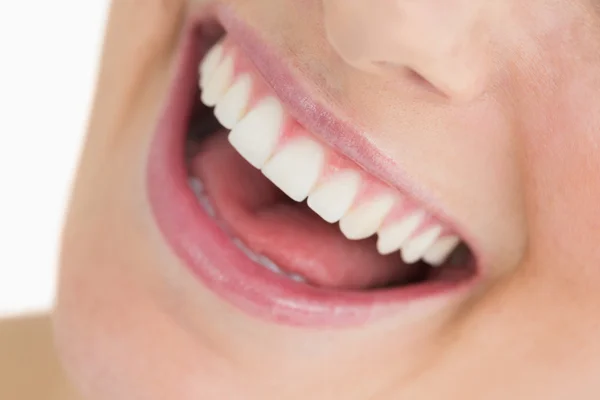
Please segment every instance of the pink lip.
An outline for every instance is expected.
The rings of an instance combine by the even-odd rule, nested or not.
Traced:
[[[212,218],[199,206],[195,196],[189,188],[183,159],[184,139],[187,132],[187,123],[196,89],[196,68],[204,51],[198,38],[199,21],[208,21],[216,18],[256,63],[258,69],[268,68],[269,83],[297,115],[299,120],[320,134],[328,142],[347,150],[360,160],[377,158],[376,153],[361,137],[315,105],[307,106],[310,101],[300,90],[290,74],[276,59],[271,58],[254,35],[235,18],[228,9],[215,7],[203,10],[188,26],[182,41],[176,66],[177,70],[158,125],[149,156],[147,182],[149,200],[158,226],[166,240],[185,265],[210,289],[240,309],[259,318],[289,325],[319,327],[338,327],[362,324],[391,314],[395,315],[440,307],[469,292],[478,277],[460,282],[442,281],[375,292],[343,292],[311,287],[278,275],[251,261],[242,251],[238,249]]]

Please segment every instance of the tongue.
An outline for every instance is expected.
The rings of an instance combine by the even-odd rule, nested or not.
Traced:
[[[207,194],[212,201],[218,216],[233,233],[256,253],[268,257],[285,271],[303,276],[310,283],[320,286],[344,289],[365,289],[409,282],[415,279],[419,271],[417,267],[404,265],[397,254],[383,256],[377,253],[374,240],[350,241],[343,236],[337,226],[324,221],[304,204],[294,202],[280,191],[257,170],[240,157],[226,139],[226,134],[220,132],[203,141],[191,163],[191,175],[202,179]]]

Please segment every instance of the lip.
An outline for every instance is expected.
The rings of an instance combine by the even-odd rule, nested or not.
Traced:
[[[405,170],[368,140],[364,129],[358,128],[356,124],[348,122],[351,118],[328,106],[326,101],[318,101],[319,94],[317,90],[284,62],[284,58],[265,43],[258,33],[242,21],[227,6],[216,10],[216,17],[225,29],[228,35],[253,63],[263,79],[286,107],[286,111],[309,131],[331,147],[337,149],[346,157],[380,180],[387,183],[412,199],[432,214],[437,216],[462,237],[467,239],[472,248],[474,241],[462,226],[457,225],[438,200],[431,196],[425,188],[419,186],[415,180],[410,178]]]
[[[194,14],[184,30],[175,66],[175,72],[162,114],[159,119],[149,155],[147,170],[147,188],[149,201],[157,224],[166,241],[179,258],[205,286],[240,309],[256,317],[282,324],[312,327],[347,327],[367,323],[392,314],[396,316],[423,315],[435,311],[468,294],[479,279],[480,273],[459,282],[442,281],[378,291],[364,292],[344,292],[309,286],[276,274],[250,260],[202,208],[188,186],[183,154],[187,124],[196,90],[196,67],[209,44],[199,40],[199,25],[207,32],[218,30],[212,21],[217,21],[255,64],[271,86],[297,119],[331,145],[340,148],[357,162],[368,161],[375,171],[383,171],[388,160],[380,161],[379,153],[355,130],[334,118],[332,114],[311,100],[289,71],[227,7],[209,6]]]

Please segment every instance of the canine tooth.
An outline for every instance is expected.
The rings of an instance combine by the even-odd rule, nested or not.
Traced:
[[[405,242],[415,231],[421,224],[425,217],[425,213],[422,211],[417,211],[416,213],[412,213],[401,220],[383,228],[378,233],[377,249],[380,254],[385,255],[389,254],[400,249]]]
[[[376,233],[384,219],[395,203],[395,198],[390,194],[385,194],[376,197],[365,202],[350,210],[340,221],[340,228],[343,234],[350,240],[357,240],[364,239]]]
[[[460,238],[456,236],[447,236],[438,239],[426,252],[423,258],[425,262],[429,263],[433,266],[438,266],[442,264],[460,243]]]
[[[273,97],[268,97],[262,101],[245,116],[234,128],[230,133],[228,137],[229,141],[242,157],[255,167],[259,169],[268,161],[271,156],[280,137],[284,114],[283,108],[279,100]]]
[[[213,73],[216,69],[220,62],[222,58],[223,52],[223,47],[221,43],[219,43],[212,47],[205,56],[202,61],[199,68],[200,78],[200,87],[202,88],[209,80]]]
[[[350,208],[358,191],[361,180],[360,174],[354,171],[347,170],[337,174],[319,186],[309,195],[307,203],[309,207],[326,221],[332,223],[339,221]]]
[[[213,72],[210,78],[206,81],[201,94],[201,100],[206,106],[210,107],[215,106],[230,86],[233,75],[233,58],[229,56],[223,59]]]
[[[442,230],[440,226],[436,226],[429,229],[418,236],[406,242],[402,247],[401,255],[404,262],[408,264],[411,264],[416,262],[423,257],[425,253],[440,235]]]
[[[263,174],[272,182],[292,199],[299,202],[304,200],[316,183],[321,174],[324,156],[324,151],[323,146],[315,141],[308,138],[300,138],[294,140],[289,143],[281,150],[274,154],[270,160],[266,163],[262,169]]]
[[[251,90],[251,84],[252,84],[250,76],[246,74],[242,76],[236,81],[219,101],[214,110],[214,114],[216,118],[222,125],[228,129],[232,129],[243,116],[249,101]]]

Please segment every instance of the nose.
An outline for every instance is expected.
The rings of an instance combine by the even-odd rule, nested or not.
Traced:
[[[408,71],[415,72],[447,96],[457,101],[469,101],[479,96],[486,86],[490,71],[489,59],[490,35],[494,18],[493,4],[502,2],[483,0],[323,0],[326,33],[330,43],[337,53],[349,64],[359,69],[380,74],[395,74]]]

